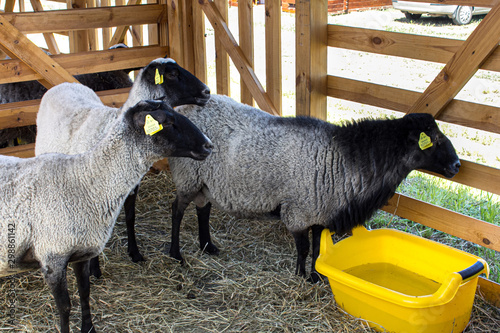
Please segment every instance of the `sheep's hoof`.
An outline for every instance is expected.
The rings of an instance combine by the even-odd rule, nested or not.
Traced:
[[[203,248],[202,250],[206,253],[210,254],[211,255],[219,255],[220,251],[219,250],[215,245],[211,243],[207,243]]]
[[[129,255],[134,263],[142,261],[146,261],[142,255],[141,256],[140,252],[135,252],[133,253],[129,253]]]
[[[91,265],[89,270],[90,274],[91,275],[98,279],[102,276],[102,273],[99,266],[95,266]]]

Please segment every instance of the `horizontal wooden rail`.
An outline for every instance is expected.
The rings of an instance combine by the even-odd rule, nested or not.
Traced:
[[[11,147],[0,149],[0,155],[5,155],[26,158],[34,157],[34,154],[35,144],[33,143],[29,144],[23,145],[12,147]]]
[[[36,124],[36,115],[38,111],[40,100],[30,100],[32,101],[15,102],[17,103],[0,104],[0,129],[11,128],[32,125]],[[106,105],[114,107],[120,107],[127,99],[130,88],[124,88],[120,89],[97,92],[97,94]]]
[[[494,250],[500,252],[500,226],[489,223],[434,205],[400,194],[396,194],[382,209],[388,213],[392,213],[403,218],[408,219],[426,226]]]
[[[500,309],[500,284],[484,278],[479,276],[478,285],[478,293],[482,295],[487,302]]]
[[[406,112],[419,97],[421,93],[413,91],[381,85],[372,83],[334,76],[328,76],[327,91],[328,96],[351,101],[402,112]],[[439,115],[437,119],[443,121],[495,133],[500,133],[500,108],[497,107],[462,101],[456,99],[449,103],[443,112]]]
[[[58,10],[38,12],[16,13],[5,13],[1,15],[10,22],[22,33],[46,33],[62,31],[69,31],[130,25],[154,24],[158,23],[163,15],[166,15],[166,5],[161,5],[152,4],[150,5],[142,5],[94,8],[63,10]]]
[[[348,49],[358,51],[369,52],[386,55],[402,57],[441,63],[447,63],[465,41],[452,39],[384,31],[335,25],[328,25],[328,46]],[[480,68],[484,70],[500,71],[500,45],[490,56],[488,59]]]
[[[111,50],[82,52],[71,54],[62,54],[51,56],[57,63],[72,75],[100,72],[106,71],[144,67],[155,58],[164,57],[168,51],[168,47],[152,46],[136,47],[125,49],[123,48]],[[11,60],[0,60],[0,84],[42,79],[41,76],[21,61],[16,58]]]

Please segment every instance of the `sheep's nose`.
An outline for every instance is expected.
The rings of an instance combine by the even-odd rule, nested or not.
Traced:
[[[207,150],[212,150],[213,148],[213,143],[209,140],[202,146]]]
[[[207,87],[206,89],[202,91],[202,93],[203,95],[208,97],[209,95],[210,97],[210,93],[211,93],[209,88]]]
[[[460,161],[456,161],[454,165],[455,169],[458,171],[461,165]]]

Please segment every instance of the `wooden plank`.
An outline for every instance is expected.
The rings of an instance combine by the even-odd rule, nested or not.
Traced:
[[[253,69],[254,63],[254,46],[253,23],[253,0],[238,0],[238,22],[239,44],[242,52],[245,56],[249,64]],[[240,102],[253,106],[254,102],[252,95],[249,89],[246,85],[243,77],[240,77]]]
[[[205,17],[202,10],[200,6],[193,2],[192,12],[193,20],[193,48],[194,62],[195,68],[193,74],[199,79],[203,82],[207,84],[207,70],[206,51],[205,28]]]
[[[220,40],[219,32],[215,30],[215,41],[216,63],[216,89],[217,94],[220,94],[230,96],[230,68],[229,57],[227,53],[224,49],[222,44]],[[215,0],[215,3],[221,15],[224,22],[227,22],[228,16],[228,2],[225,0]]]
[[[352,101],[402,112],[407,112],[413,104],[420,97],[421,93],[382,85],[339,77],[332,76],[328,76],[328,96]],[[500,133],[500,108],[457,100],[452,100],[436,119],[440,120],[495,133]]]
[[[112,29],[108,27],[109,28],[102,28],[101,33],[102,46],[103,45],[109,45],[109,41],[111,40],[112,33]],[[106,7],[110,6],[110,0],[101,0],[101,7]]]
[[[36,115],[38,111],[40,100],[32,100],[5,104],[0,104],[0,129],[11,128],[32,125],[36,124]],[[103,103],[109,106],[116,107],[122,106],[128,97],[128,95],[130,88],[117,89],[97,92],[97,94],[101,99]]]
[[[408,58],[443,63],[447,63],[465,41],[452,39],[417,35],[361,28],[357,28],[337,25],[328,25],[328,46],[333,47],[344,48],[357,51],[374,53]],[[495,71],[500,71],[500,45],[480,67],[481,69]]]
[[[458,5],[468,6],[483,7],[493,7],[499,4],[500,0],[472,0],[474,1],[468,0],[411,0],[415,2],[433,3],[437,4]]]
[[[17,57],[25,63],[32,69],[41,75],[46,86],[56,85],[63,82],[79,82],[71,75],[33,43],[0,15],[0,43]]]
[[[112,50],[94,51],[84,52],[76,54],[64,54],[56,55],[51,57],[70,74],[74,75],[114,70],[144,67],[155,58],[163,57],[167,52],[167,47],[153,46],[144,47],[124,48]],[[42,79],[42,76],[34,71],[21,61],[17,59],[0,60],[0,84],[12,82],[18,82]]]
[[[217,31],[222,44],[234,63],[240,74],[244,79],[246,84],[251,92],[253,97],[261,109],[275,115],[279,115],[272,102],[260,83],[252,67],[249,63],[238,44],[231,33],[226,23],[215,5],[212,1],[204,0],[200,0],[199,2],[206,15],[215,31]]]
[[[87,30],[80,29],[75,31],[69,31],[69,42],[70,52],[73,53],[84,52],[89,50],[89,38]],[[78,9],[82,9],[82,10],[86,8],[86,0],[67,0],[67,9],[70,10]]]
[[[158,24],[152,24],[148,25],[148,45],[154,45],[158,44]],[[147,3],[150,4],[154,3],[153,4],[157,2],[157,0],[147,0]]]
[[[432,228],[494,250],[500,252],[500,227],[496,225],[489,223],[437,206],[399,194],[395,194],[389,201],[387,206],[383,206],[382,210],[419,223]]]
[[[460,171],[452,180],[455,182],[470,186],[490,192],[495,194],[500,195],[500,169],[495,168],[479,164],[465,160],[461,160],[461,164]]]
[[[296,29],[296,115],[312,116],[321,119],[326,119],[326,107],[327,101],[326,97],[327,89],[327,0],[297,0],[296,5],[295,23]]]
[[[456,95],[474,74],[498,45],[500,41],[500,3],[491,10],[477,27],[471,34],[457,52],[451,59],[410,109],[407,113],[415,113],[419,112],[432,114],[436,117]]]
[[[266,90],[278,112],[282,115],[282,78],[281,39],[281,0],[267,0],[265,3],[265,23],[266,67]]]
[[[192,73],[195,73],[195,58],[194,51],[195,47],[194,34],[193,9],[193,0],[181,1],[182,9],[182,33],[183,41],[182,39],[183,57],[183,67]]]
[[[164,5],[147,4],[128,7],[127,6],[96,8],[45,11],[42,13],[27,13],[3,14],[4,19],[14,24],[19,31],[25,34],[32,33],[36,33],[68,31],[107,27],[114,27],[128,25],[157,24],[166,9]]]
[[[15,4],[16,0],[6,0],[4,9],[6,13],[13,12],[13,11]]]
[[[479,277],[478,284],[478,288],[477,292],[489,303],[498,308],[500,308],[500,284],[482,277]]]
[[[36,155],[34,154],[35,144],[33,143],[31,144],[21,145],[19,146],[11,147],[0,149],[0,155],[5,155],[18,157],[23,158],[28,158],[33,157]]]
[[[183,14],[183,10],[182,3],[178,0],[173,0],[171,1],[167,1],[168,12],[168,34],[169,56],[178,62],[180,66],[188,68],[185,63],[183,44],[184,37]]]

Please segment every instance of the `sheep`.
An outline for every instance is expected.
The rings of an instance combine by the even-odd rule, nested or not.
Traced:
[[[117,70],[113,71],[76,75],[75,78],[81,83],[89,87],[95,91],[101,91],[122,88],[127,88],[132,86],[132,81],[128,74],[130,70]],[[41,99],[47,89],[37,81],[27,81],[25,82],[8,83],[0,85],[0,104],[25,101],[37,99]],[[36,125],[25,126],[0,130],[0,148],[22,144],[31,143],[35,142],[36,134]],[[110,49],[123,48],[128,48],[125,44],[121,43],[110,47]]]
[[[100,253],[110,237],[117,217],[126,198],[155,161],[171,156],[189,157],[200,161],[210,154],[212,147],[210,140],[204,135],[185,117],[178,114],[163,101],[143,101],[125,111],[113,122],[104,138],[85,153],[73,155],[50,153],[27,159],[0,155],[0,277],[39,268],[55,299],[60,317],[61,332],[69,332],[70,301],[66,281],[66,265],[72,261],[77,279],[82,309],[82,332],[95,332],[90,315],[89,294],[89,260]],[[81,96],[92,96],[96,105],[99,99],[93,91],[82,85],[74,83],[64,83],[49,90],[42,99],[41,104],[56,96],[72,91],[75,98],[73,106],[79,109]],[[157,127],[155,131],[146,132],[150,125]]]
[[[50,98],[45,98],[45,103],[40,106],[37,118],[37,125],[38,129],[35,146],[35,155],[51,152],[57,152],[67,154],[75,154],[85,152],[103,137],[109,127],[122,111],[127,109],[144,99],[161,99],[173,107],[190,103],[203,106],[210,97],[210,89],[203,83],[188,71],[178,65],[172,58],[157,58],[140,71],[123,106],[119,109],[106,106],[99,101],[88,101],[88,96],[82,96],[78,99],[79,109],[68,108],[69,103],[65,97],[66,94],[77,97],[71,90],[73,86],[64,86],[68,90],[59,89],[61,95],[51,94]],[[128,252],[133,262],[144,261],[136,242],[134,229],[135,219],[135,204],[138,188],[135,188],[127,199],[127,207],[133,207],[125,212],[128,235]],[[101,275],[97,257],[91,264],[91,273],[97,277]]]
[[[361,225],[394,194],[397,187],[413,169],[424,169],[452,178],[459,170],[460,162],[450,141],[439,129],[432,116],[428,114],[409,114],[399,119],[383,120],[366,119],[343,126],[337,126],[321,120],[306,117],[288,118],[276,117],[255,108],[236,102],[228,97],[214,95],[204,108],[185,106],[175,109],[196,124],[214,143],[214,152],[204,163],[169,157],[169,165],[177,192],[172,207],[172,227],[170,256],[182,262],[179,243],[179,230],[184,211],[190,202],[195,202],[198,217],[200,249],[215,255],[219,251],[211,240],[209,228],[210,205],[239,218],[262,218],[281,219],[295,239],[297,254],[296,273],[306,277],[305,263],[309,250],[309,228],[313,234],[312,266],[310,279],[315,283],[319,278],[314,268],[319,251],[320,234],[324,227],[338,233],[348,232],[357,225]],[[428,147],[419,148],[419,136],[428,141]]]

